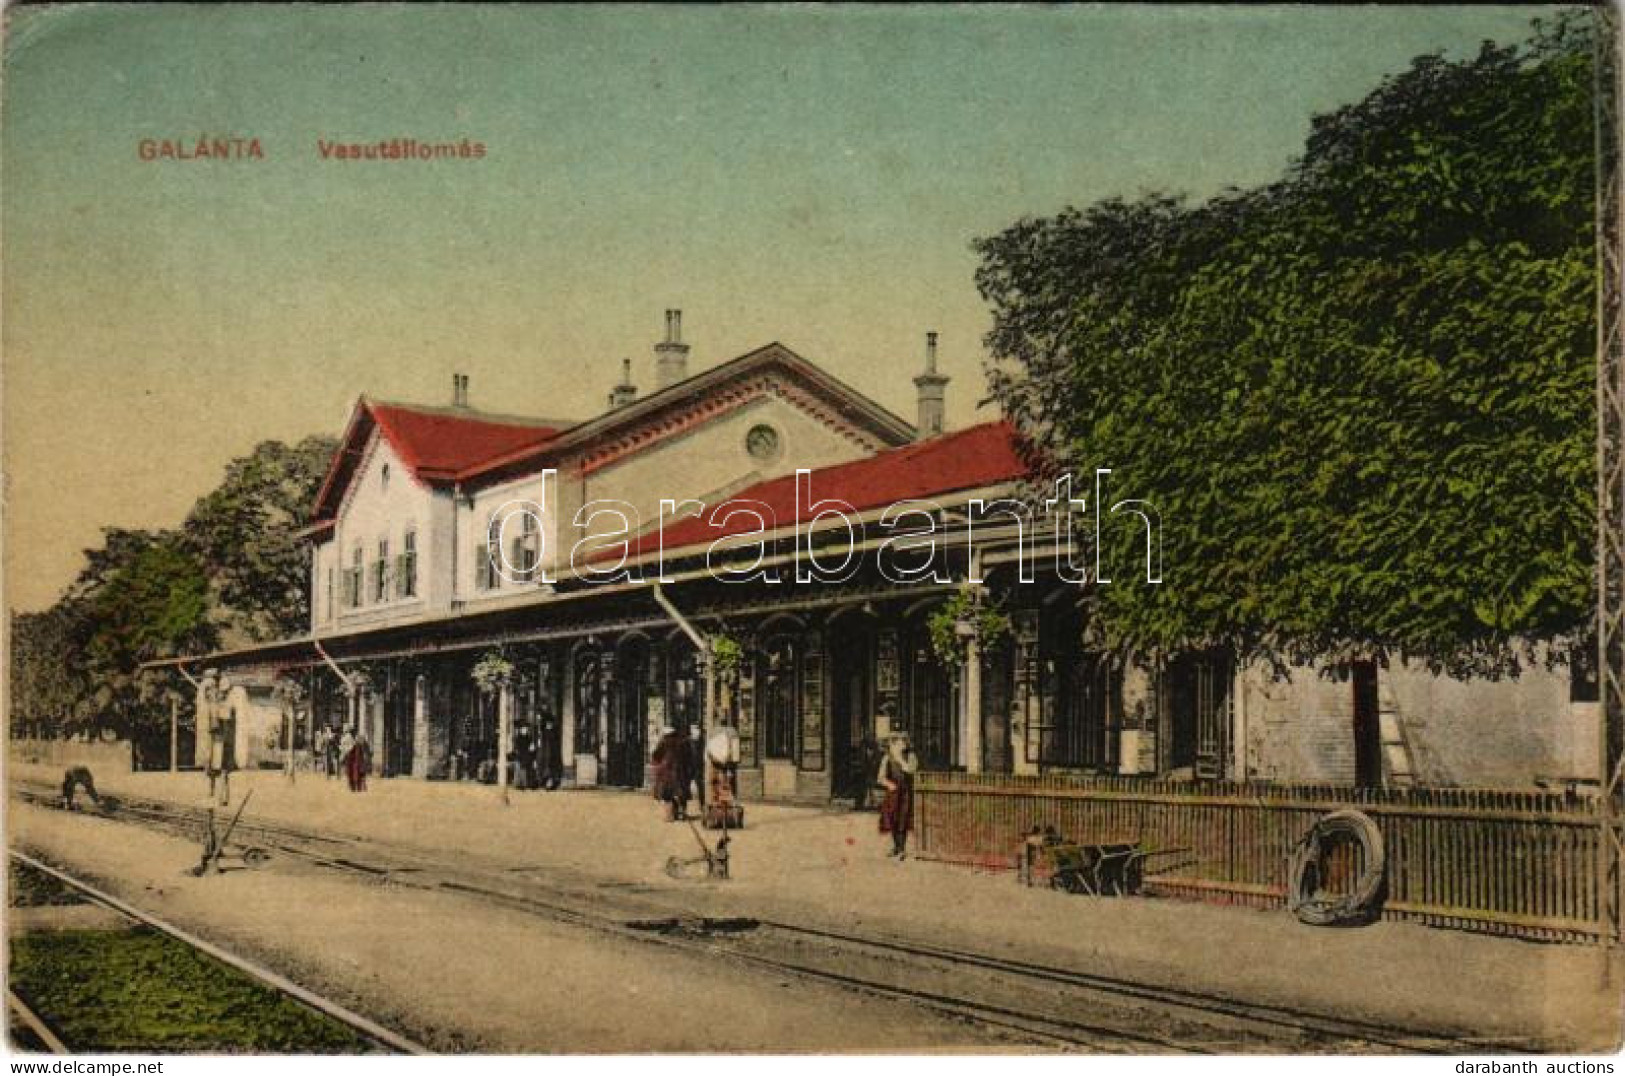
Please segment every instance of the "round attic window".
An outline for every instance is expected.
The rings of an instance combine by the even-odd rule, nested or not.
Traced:
[[[778,458],[781,448],[780,436],[775,428],[765,424],[753,426],[746,435],[745,446],[751,458],[760,463],[770,462]]]

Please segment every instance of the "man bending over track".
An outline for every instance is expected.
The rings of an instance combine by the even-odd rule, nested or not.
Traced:
[[[71,766],[65,771],[62,786],[62,807],[71,810],[75,808],[75,798],[77,790],[82,787],[90,798],[91,802],[99,808],[102,804],[102,799],[97,793],[91,771],[83,765]]]

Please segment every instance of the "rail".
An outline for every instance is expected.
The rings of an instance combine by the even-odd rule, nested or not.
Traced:
[[[324,1014],[382,1045],[403,1054],[424,1056],[431,1054],[428,1049],[344,1007],[305,988],[281,975],[161,919],[23,852],[10,850],[13,859],[47,875],[80,893],[90,900],[163,933],[200,952],[247,975],[272,989]]]

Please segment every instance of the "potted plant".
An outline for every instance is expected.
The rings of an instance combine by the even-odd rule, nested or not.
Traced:
[[[941,664],[950,668],[957,667],[964,659],[969,642],[975,638],[983,648],[995,646],[1010,633],[1011,625],[1009,617],[997,608],[986,603],[979,592],[966,585],[928,617],[927,626],[933,653]]]

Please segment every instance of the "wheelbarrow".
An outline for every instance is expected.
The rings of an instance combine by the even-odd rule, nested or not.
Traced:
[[[1146,862],[1152,857],[1183,852],[1184,849],[1150,850],[1138,840],[1095,843],[1068,842],[1051,828],[1032,832],[1024,842],[1019,869],[1020,878],[1026,885],[1033,886],[1039,876],[1047,875],[1050,887],[1072,893],[1096,896],[1129,896],[1140,892],[1146,872]]]

